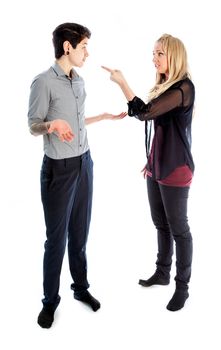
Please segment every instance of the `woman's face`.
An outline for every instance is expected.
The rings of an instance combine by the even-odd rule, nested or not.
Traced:
[[[168,68],[168,64],[167,55],[165,51],[163,50],[162,43],[158,42],[156,42],[154,47],[153,54],[153,62],[158,73],[161,74],[165,74],[167,78],[169,73]]]

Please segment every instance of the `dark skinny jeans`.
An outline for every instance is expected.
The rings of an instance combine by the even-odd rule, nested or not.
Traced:
[[[176,287],[179,289],[187,289],[191,274],[192,254],[192,237],[191,235],[187,217],[187,206],[189,187],[175,187],[162,185],[151,179],[148,175],[147,184],[148,195],[152,219],[157,230],[158,244],[158,251],[156,264],[157,266],[157,271],[166,278],[170,278],[170,273],[172,261],[173,249],[173,243],[175,240],[176,254],[176,277],[175,275]]]

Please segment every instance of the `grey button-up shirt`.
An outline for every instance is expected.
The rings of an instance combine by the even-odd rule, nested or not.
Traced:
[[[43,127],[44,151],[47,156],[54,159],[60,159],[78,156],[84,153],[89,149],[86,129],[85,124],[85,113],[84,109],[86,94],[83,79],[72,69],[72,79],[69,79],[59,65],[55,63],[51,68],[35,77],[32,83],[29,101],[28,122],[30,129],[35,126],[38,125]],[[74,139],[70,142],[65,141],[61,142],[55,133],[48,134],[45,122],[49,122],[56,119],[62,119],[68,122],[70,125],[74,134]]]

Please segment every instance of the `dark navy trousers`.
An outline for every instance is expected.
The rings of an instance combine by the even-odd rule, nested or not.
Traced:
[[[158,244],[158,251],[156,265],[159,272],[167,278],[169,278],[171,269],[173,250],[173,244],[175,240],[176,254],[176,274],[175,278],[177,289],[187,289],[191,274],[192,256],[193,247],[192,246],[192,237],[188,223],[187,212],[187,207],[189,187],[175,187],[162,185],[155,181],[153,181],[148,175],[147,182],[148,195],[152,219],[157,230]]]
[[[64,159],[54,160],[44,155],[41,171],[41,196],[43,205],[46,229],[46,238],[43,265],[43,284],[44,294],[43,305],[56,309],[60,301],[59,290],[61,269],[64,255],[67,243],[69,265],[70,271],[73,281],[72,288],[76,291],[83,291],[90,287],[87,278],[87,268],[86,247],[91,217],[93,182],[93,162],[90,155],[90,151],[86,151],[82,156]]]

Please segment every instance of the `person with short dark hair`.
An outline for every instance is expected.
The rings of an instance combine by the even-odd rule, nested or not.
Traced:
[[[43,135],[44,145],[44,154],[41,172],[41,196],[44,212],[46,231],[46,238],[43,265],[43,286],[44,292],[43,307],[38,317],[38,324],[44,328],[50,328],[54,320],[54,313],[60,301],[59,290],[60,276],[65,249],[68,241],[68,254],[70,271],[73,281],[71,288],[74,292],[74,298],[83,302],[90,306],[94,312],[100,308],[100,302],[92,296],[88,290],[86,246],[91,218],[93,183],[93,163],[89,148],[85,124],[90,124],[102,120],[115,120],[125,118],[126,112],[116,115],[105,113],[85,119],[85,102],[86,94],[83,80],[73,67],[82,67],[88,55],[87,44],[91,34],[88,28],[76,23],[65,23],[58,26],[53,33],[53,42],[56,60],[54,65],[44,72],[35,77],[31,85],[29,101],[28,120],[30,131],[33,135]]]

